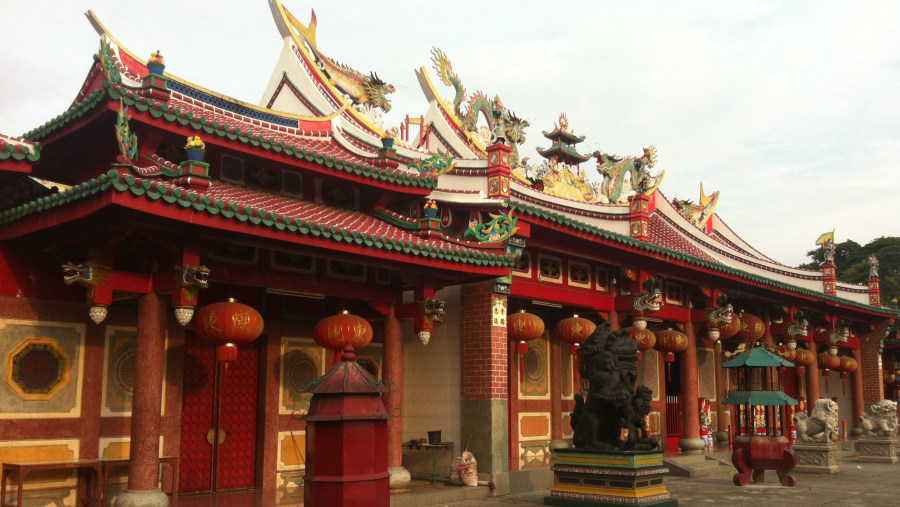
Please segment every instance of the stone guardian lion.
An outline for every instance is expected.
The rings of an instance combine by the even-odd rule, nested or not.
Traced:
[[[793,422],[796,429],[798,438],[802,441],[825,442],[835,442],[837,437],[838,415],[838,404],[831,399],[821,398],[814,403],[812,415],[808,417],[804,412],[799,412],[793,416]]]
[[[860,415],[860,426],[864,434],[870,436],[892,437],[896,435],[898,431],[897,403],[890,400],[882,400],[873,404],[869,407],[868,411]]]

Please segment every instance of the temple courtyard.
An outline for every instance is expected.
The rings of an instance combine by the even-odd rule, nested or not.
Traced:
[[[680,506],[723,505],[731,507],[808,506],[900,506],[900,494],[895,483],[900,465],[858,462],[854,455],[839,460],[840,473],[834,474],[793,473],[798,482],[795,487],[781,487],[774,471],[766,471],[765,482],[742,487],[735,486],[732,481],[732,473],[698,478],[666,476],[665,484],[673,498],[677,498]],[[519,505],[543,505],[543,497],[550,495],[548,490],[467,501],[435,504],[453,506]],[[715,454],[716,459],[727,462],[731,459],[729,451],[720,451]]]

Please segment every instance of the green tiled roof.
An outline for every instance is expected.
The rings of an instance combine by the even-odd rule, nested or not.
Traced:
[[[705,269],[726,274],[759,284],[816,298],[821,300],[844,305],[869,311],[876,311],[886,314],[900,315],[900,311],[881,307],[875,307],[827,294],[788,284],[727,266],[723,264],[711,261],[666,248],[593,226],[564,215],[536,206],[519,202],[510,201],[509,206],[524,215],[544,220],[550,223],[561,225],[582,233],[588,234],[641,251],[670,258]]]
[[[438,245],[429,244],[408,233],[401,237],[379,235],[303,220],[264,209],[230,203],[175,186],[169,186],[160,180],[140,179],[129,174],[121,175],[113,169],[108,174],[104,174],[59,193],[49,195],[0,213],[0,226],[19,220],[29,215],[67,204],[101,192],[112,191],[127,193],[150,200],[159,200],[169,204],[227,219],[294,233],[303,236],[316,237],[383,250],[401,252],[421,257],[481,266],[511,268],[515,261],[510,254],[488,252],[474,248],[459,248],[445,242]]]

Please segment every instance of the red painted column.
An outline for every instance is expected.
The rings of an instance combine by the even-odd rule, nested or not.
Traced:
[[[609,313],[610,331],[615,331],[621,329],[618,312],[614,309],[610,309]]]
[[[403,347],[400,323],[395,314],[395,310],[392,306],[385,316],[384,325],[384,378],[394,384],[395,388],[394,392],[385,392],[383,396],[386,413],[394,417],[390,417],[387,422],[387,465],[391,475],[391,489],[399,489],[407,486],[410,481],[409,473],[402,466],[402,416],[401,407],[402,403],[403,365]]]
[[[561,385],[561,359],[560,342],[557,340],[550,340],[549,346],[550,350],[550,364],[551,362],[550,375],[551,409],[551,439],[557,440],[562,438],[562,402],[561,398],[562,394]]]
[[[807,407],[807,412],[811,413],[814,404],[820,397],[818,360],[814,360],[811,365],[807,366],[807,399],[806,403]],[[809,341],[808,344],[809,349],[817,358],[818,350],[817,344],[813,341]]]
[[[159,472],[159,439],[161,427],[160,409],[162,397],[162,387],[165,353],[165,310],[164,297],[152,293],[138,296],[138,308],[136,354],[134,365],[134,384],[132,408],[130,455],[130,468],[128,489],[134,491],[158,490]]]
[[[725,405],[721,402],[725,399],[727,387],[727,372],[723,365],[723,353],[721,341],[716,341],[714,345],[716,396],[718,402],[716,416],[716,426],[717,430],[716,443],[727,442],[727,437],[728,427],[730,423],[726,410],[729,406]]]
[[[861,364],[861,350],[854,351],[857,362],[857,369],[851,373],[851,379],[853,391],[852,401],[853,407],[853,419],[850,423],[851,427],[857,427],[860,416],[864,413],[864,382],[862,369],[859,365]]]
[[[681,353],[681,367],[680,372],[683,418],[682,424],[683,434],[678,444],[683,454],[696,454],[701,453],[705,445],[700,437],[699,416],[699,398],[697,344],[693,323],[689,321],[684,324],[688,343],[687,349]]]

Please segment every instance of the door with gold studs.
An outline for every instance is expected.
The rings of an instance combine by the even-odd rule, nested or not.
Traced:
[[[186,337],[184,364],[180,486],[180,493],[216,491],[255,487],[257,420],[258,352],[259,340],[239,347],[237,360],[230,364],[217,363],[215,346],[190,333]]]

